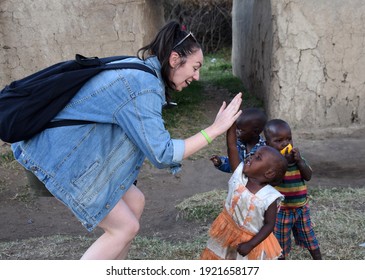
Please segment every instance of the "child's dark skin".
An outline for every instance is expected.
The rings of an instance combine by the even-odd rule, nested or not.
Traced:
[[[276,176],[275,172],[271,167],[273,155],[268,150],[270,147],[263,146],[258,149],[252,157],[247,159],[245,166],[243,171],[248,178],[246,188],[250,190],[250,192],[255,193],[259,191],[263,187],[271,182],[272,178]],[[268,208],[265,212],[264,219],[264,225],[256,235],[249,241],[244,243],[240,243],[237,247],[237,251],[240,255],[245,256],[254,248],[271,234],[274,228],[277,211],[277,204],[275,200]],[[229,160],[233,170],[235,170],[240,163],[240,160],[236,144],[236,125],[234,124],[227,132],[227,143]]]
[[[282,124],[275,127],[270,127],[270,129],[265,133],[266,137],[266,144],[280,151],[286,147],[290,143],[293,147],[292,151],[289,154],[287,148],[285,151],[284,156],[289,164],[296,163],[300,171],[302,178],[308,182],[311,178],[312,174],[312,170],[305,162],[301,156],[298,148],[293,146],[292,135],[290,127],[286,124]],[[311,255],[314,260],[321,260],[322,256],[319,248],[315,250],[309,250]],[[281,257],[280,260],[285,260],[285,257]]]
[[[245,116],[245,111],[243,111],[242,115],[237,119],[236,124],[236,135],[239,140],[245,144],[248,152],[251,151],[254,146],[258,143],[260,138],[260,134],[266,121],[262,115],[251,115],[248,117]],[[210,159],[213,163],[215,167],[218,167],[223,163],[218,155],[212,155]]]
[[[291,129],[285,125],[280,126],[276,127],[275,131],[271,131],[270,136],[266,138],[267,145],[268,145],[280,151],[286,147],[289,143],[294,146],[292,150],[289,154],[286,149],[284,156],[287,160],[288,164],[296,163],[299,169],[304,180],[309,181],[312,175],[312,169],[308,166],[306,164],[302,157],[301,157],[299,149],[293,145]]]

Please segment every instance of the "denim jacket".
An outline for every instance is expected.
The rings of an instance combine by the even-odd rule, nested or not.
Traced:
[[[27,141],[17,142],[12,145],[15,158],[27,169],[31,171],[44,183],[51,193],[69,207],[85,227],[91,232],[97,225],[110,211],[134,182],[146,157],[156,168],[165,168],[170,167],[174,173],[180,168],[184,152],[184,141],[180,139],[171,139],[170,135],[165,128],[162,116],[162,109],[165,102],[165,87],[160,74],[161,64],[155,56],[144,61],[134,58],[128,60],[144,63],[155,71],[159,78],[143,71],[130,69],[106,70],[95,76],[86,83],[63,110],[54,119],[69,119],[95,121],[94,124],[58,127],[45,130]]]

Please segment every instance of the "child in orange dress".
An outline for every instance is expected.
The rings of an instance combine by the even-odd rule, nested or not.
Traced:
[[[229,158],[231,166],[234,171],[228,183],[229,188],[223,211],[219,215],[212,224],[209,233],[209,239],[206,247],[202,253],[200,259],[218,260],[221,259],[277,259],[281,253],[281,248],[276,238],[273,233],[274,226],[279,204],[283,200],[283,196],[272,186],[281,181],[287,169],[287,162],[280,152],[268,146],[259,147],[253,155],[248,157],[241,163],[236,144],[236,128],[234,123],[227,133],[227,143]]]

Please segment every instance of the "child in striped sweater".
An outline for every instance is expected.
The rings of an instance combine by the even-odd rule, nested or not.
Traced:
[[[280,119],[274,119],[267,122],[264,130],[264,134],[266,139],[266,144],[280,151],[286,157],[288,164],[288,169],[281,184],[274,187],[286,198],[281,203],[279,212],[275,224],[274,233],[283,249],[283,253],[280,259],[285,259],[291,250],[291,233],[293,233],[294,239],[296,244],[304,248],[308,249],[313,259],[318,260],[322,259],[319,244],[314,232],[310,216],[310,211],[308,203],[307,186],[305,182],[310,180],[312,175],[312,169],[301,155],[298,148],[293,146],[291,129],[287,122]]]

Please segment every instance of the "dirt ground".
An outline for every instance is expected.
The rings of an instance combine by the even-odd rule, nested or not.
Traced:
[[[213,168],[208,155],[204,158],[183,161],[183,171],[176,176],[171,175],[165,170],[159,170],[146,163],[142,169],[137,184],[146,196],[146,206],[142,217],[140,235],[150,237],[158,237],[167,240],[186,240],[194,237],[196,233],[205,229],[199,224],[178,219],[178,212],[175,207],[178,203],[191,196],[214,189],[226,189],[229,174],[223,173]],[[28,183],[24,170],[15,162],[9,166],[0,167],[0,218],[1,222],[0,233],[0,242],[4,242],[58,234],[95,237],[102,233],[98,230],[89,234],[73,216],[70,211],[53,197],[38,197],[31,199],[21,196]],[[329,187],[334,186],[352,187],[365,186],[365,151],[364,147],[365,133],[365,127],[356,127],[343,129],[330,129],[318,131],[293,131],[294,144],[299,147],[302,154],[311,165],[314,171],[312,179],[308,184],[309,188],[313,186]],[[207,112],[214,112],[210,117],[214,117],[222,101],[216,101],[212,98],[205,108]],[[4,155],[11,149],[8,144],[0,142],[0,154]],[[221,144],[222,151],[226,151],[223,140]]]

